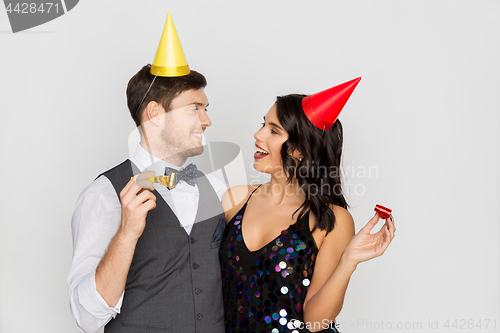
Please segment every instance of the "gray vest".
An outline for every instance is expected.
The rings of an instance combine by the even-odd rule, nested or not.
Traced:
[[[224,333],[223,305],[221,291],[221,280],[218,253],[225,224],[221,203],[206,177],[200,171],[197,183],[200,195],[196,221],[189,236],[184,230],[174,213],[158,192],[152,191],[156,197],[156,208],[148,212],[145,229],[138,241],[127,278],[124,297],[120,313],[105,326],[105,333],[133,333],[169,332],[188,333],[192,332],[203,333]],[[103,174],[110,180],[118,195],[133,175],[139,173],[134,164],[127,160],[121,164]]]

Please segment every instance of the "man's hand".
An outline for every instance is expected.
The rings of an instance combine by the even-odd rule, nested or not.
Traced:
[[[129,237],[137,239],[141,236],[145,227],[147,213],[156,207],[156,196],[150,191],[154,189],[153,183],[147,179],[155,175],[155,171],[146,171],[132,178],[120,193],[121,205],[122,209],[121,216],[121,221],[120,232]]]
[[[154,189],[153,183],[147,180],[147,179],[155,175],[154,171],[146,171],[132,178],[120,193],[122,211],[121,216],[121,224],[118,231],[112,240],[104,256],[96,269],[95,278],[96,288],[98,292],[110,307],[116,306],[124,290],[128,273],[134,254],[137,241],[144,231],[148,211],[156,207],[156,196],[150,191]]]

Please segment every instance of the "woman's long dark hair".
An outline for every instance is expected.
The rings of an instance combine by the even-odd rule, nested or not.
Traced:
[[[341,161],[343,138],[342,125],[338,119],[330,130],[324,131],[312,124],[306,116],[302,108],[301,101],[306,95],[291,94],[277,97],[276,103],[278,120],[289,136],[288,140],[282,145],[281,154],[284,169],[290,183],[295,176],[304,193],[306,198],[294,214],[300,210],[299,219],[310,209],[317,219],[313,231],[317,228],[321,230],[326,230],[327,234],[333,229],[335,222],[335,216],[331,208],[332,204],[346,208],[348,206],[342,191],[340,165]],[[290,155],[296,150],[302,154],[302,159],[296,167],[296,161]]]

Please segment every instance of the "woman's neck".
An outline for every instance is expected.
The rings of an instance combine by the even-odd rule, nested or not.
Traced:
[[[297,180],[294,176],[289,184],[287,176],[279,176],[271,175],[270,182],[265,185],[264,191],[265,195],[269,197],[269,199],[277,204],[286,204],[298,202],[303,203],[305,196],[297,181]]]

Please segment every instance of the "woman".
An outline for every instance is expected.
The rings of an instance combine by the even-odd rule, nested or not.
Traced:
[[[376,214],[360,232],[354,236],[354,224],[341,189],[341,179],[339,171],[342,147],[342,126],[336,118],[357,83],[352,80],[347,98],[345,91],[332,88],[327,91],[308,97],[304,95],[291,95],[279,97],[264,118],[263,126],[254,136],[256,140],[255,169],[270,174],[270,182],[256,186],[239,186],[231,188],[223,199],[227,223],[220,254],[225,308],[226,332],[336,332],[334,320],[341,310],[345,293],[350,278],[358,263],[382,255],[394,236],[395,228],[392,215],[378,233],[369,234],[380,218]],[[340,106],[321,97],[325,93],[344,98]],[[322,115],[318,121],[318,114],[326,110],[331,116]],[[337,113],[332,121],[331,113]]]

